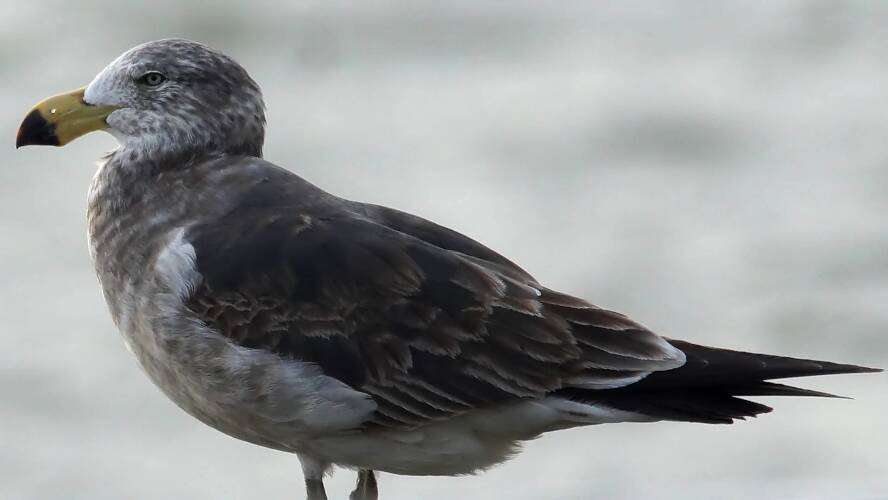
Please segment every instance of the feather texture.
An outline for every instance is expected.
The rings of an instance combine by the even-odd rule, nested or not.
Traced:
[[[742,419],[771,411],[771,407],[742,399],[737,396],[801,396],[838,397],[831,394],[803,389],[767,381],[775,379],[833,374],[878,372],[882,370],[850,365],[745,352],[702,346],[683,341],[669,340],[672,344],[687,354],[686,365],[670,371],[652,374],[635,384],[611,390],[585,391],[570,389],[561,392],[562,396],[595,404],[602,404],[625,411],[636,412],[661,419],[707,423],[730,423],[735,419]]]
[[[327,374],[371,395],[379,405],[376,424],[411,427],[469,411],[539,397],[566,387],[616,387],[638,381],[650,372],[675,368],[685,362],[683,353],[649,330],[619,314],[545,288],[519,267],[474,241],[426,221],[381,207],[346,202],[287,207],[286,186],[277,185],[261,194],[247,190],[226,215],[190,226],[187,237],[196,250],[196,266],[203,279],[187,305],[208,326],[242,346],[271,351],[282,357],[315,363]],[[286,182],[305,182],[294,176]]]

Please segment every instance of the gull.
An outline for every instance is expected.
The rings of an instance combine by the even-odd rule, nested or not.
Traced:
[[[33,107],[19,128],[15,145],[63,145],[91,131],[106,130],[120,143],[101,163],[87,194],[89,249],[111,316],[144,372],[177,406],[214,429],[247,442],[296,454],[302,465],[308,500],[326,500],[323,477],[335,465],[359,471],[352,500],[377,499],[376,471],[405,475],[446,476],[476,473],[503,462],[518,452],[522,442],[551,431],[603,423],[669,421],[728,423],[772,410],[738,396],[831,396],[770,381],[787,377],[880,371],[858,366],[719,349],[661,337],[624,315],[546,287],[513,262],[468,237],[424,219],[386,207],[346,200],[324,191],[291,172],[262,159],[265,125],[264,104],[259,87],[239,64],[219,51],[186,39],[164,39],[134,47],[109,64],[86,87],[46,99]]]

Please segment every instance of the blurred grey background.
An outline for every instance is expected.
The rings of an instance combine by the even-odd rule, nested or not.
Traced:
[[[411,211],[471,235],[520,263],[545,283],[629,314],[664,335],[722,346],[887,367],[888,353],[888,3],[875,1],[643,2],[286,2],[90,2],[6,0],[0,7],[0,117],[6,137],[0,152],[0,499],[291,499],[303,496],[301,472],[296,458],[239,442],[198,423],[165,399],[140,372],[111,323],[91,268],[85,241],[85,193],[99,155],[115,146],[112,137],[95,133],[64,148],[12,148],[15,129],[29,107],[44,96],[84,85],[120,52],[147,40],[177,35],[202,41],[235,56],[264,88],[269,122],[265,156],[335,193]],[[776,413],[728,427],[672,423],[611,425],[554,433],[528,444],[523,455],[481,476],[461,478],[381,477],[384,499],[520,498],[613,499],[888,499],[887,375],[810,378],[802,386],[853,396],[857,400],[769,399]],[[354,475],[341,471],[328,481],[331,499],[346,497]]]

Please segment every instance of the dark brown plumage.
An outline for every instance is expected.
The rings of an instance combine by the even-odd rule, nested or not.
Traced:
[[[556,394],[664,419],[717,423],[769,411],[768,407],[733,397],[745,395],[816,395],[811,392],[764,383],[771,378],[871,371],[865,368],[707,348],[680,341],[668,341],[689,357],[684,367],[664,340],[621,314],[595,307],[584,300],[547,289],[515,264],[473,240],[423,219],[387,208],[332,198],[299,178],[268,167],[263,170],[275,181],[252,183],[228,212],[189,229],[188,237],[196,249],[198,271],[205,278],[188,304],[208,325],[243,346],[271,351],[285,358],[317,363],[326,373],[373,397],[378,404],[375,425],[410,428],[478,409]]]
[[[246,203],[217,220],[190,228],[188,235],[196,249],[198,269],[205,281],[191,298],[190,307],[215,329],[244,346],[270,350],[282,356],[317,363],[327,373],[372,396],[380,404],[376,424],[410,426],[524,398],[537,398],[564,387],[571,380],[588,379],[587,385],[609,385],[631,381],[641,372],[678,366],[673,348],[642,326],[617,313],[597,308],[581,300],[543,288],[520,268],[476,242],[434,224],[384,208],[342,201],[313,207],[287,207],[288,197],[279,197],[280,206],[269,206],[275,195],[246,192],[243,199],[261,198],[265,205]],[[293,176],[268,186],[266,190],[286,194],[288,181],[294,189],[305,189],[305,182]],[[413,231],[434,243],[405,232]]]
[[[547,288],[512,262],[469,238],[418,217],[383,207],[343,200],[260,158],[264,133],[264,107],[258,86],[237,63],[215,50],[187,40],[173,39],[141,44],[113,62],[87,87],[42,101],[27,115],[16,144],[64,144],[89,131],[109,128],[121,141],[121,148],[109,155],[91,184],[88,213],[90,249],[111,315],[146,374],[177,404],[203,422],[238,439],[298,454],[311,500],[326,500],[322,477],[334,463],[361,470],[352,499],[376,500],[375,470],[414,475],[472,474],[510,458],[523,441],[548,431],[590,424],[663,420],[724,423],[770,410],[739,395],[825,395],[767,381],[786,377],[876,371],[867,368],[723,350],[665,339],[622,315]]]

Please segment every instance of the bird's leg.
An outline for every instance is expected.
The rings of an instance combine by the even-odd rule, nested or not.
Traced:
[[[305,482],[307,494],[307,500],[327,500],[327,496],[325,490],[322,479],[310,478],[306,478]]]
[[[377,482],[373,470],[361,469],[358,473],[358,478],[355,490],[350,494],[349,499],[352,500],[377,500],[378,498]]]
[[[306,455],[298,454],[299,459],[301,463],[306,486],[307,500],[328,500],[323,483],[324,474],[330,467],[330,463],[320,461]]]

